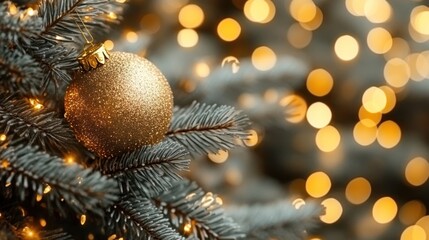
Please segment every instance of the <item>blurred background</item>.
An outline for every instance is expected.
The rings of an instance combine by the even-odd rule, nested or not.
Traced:
[[[185,106],[195,100],[200,102],[232,105],[245,112],[253,122],[246,148],[200,157],[193,162],[189,176],[197,181],[206,189],[219,194],[226,205],[274,202],[287,199],[298,208],[310,200],[316,200],[326,207],[326,214],[321,216],[319,226],[309,232],[309,239],[380,239],[429,240],[429,216],[427,210],[429,199],[429,164],[428,160],[429,126],[428,96],[429,86],[429,2],[416,0],[149,0],[130,0],[128,10],[122,17],[111,14],[111,18],[123,18],[122,23],[108,36],[102,39],[109,50],[134,52],[154,62],[166,76],[172,86],[176,105]]]

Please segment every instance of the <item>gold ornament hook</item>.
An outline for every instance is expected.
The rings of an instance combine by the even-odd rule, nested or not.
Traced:
[[[83,70],[88,71],[95,69],[100,66],[105,64],[107,59],[109,59],[109,54],[102,43],[96,44],[93,43],[94,39],[77,10],[75,11],[85,31],[84,32],[81,27],[75,19],[75,22],[79,29],[82,35],[86,42],[86,45],[82,53],[78,56],[78,61],[83,69]],[[89,37],[89,39],[86,35],[85,30]]]

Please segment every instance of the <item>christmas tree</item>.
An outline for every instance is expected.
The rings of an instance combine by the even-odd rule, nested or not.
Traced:
[[[268,204],[238,205],[231,203],[224,210],[222,198],[199,187],[193,172],[200,170],[190,168],[191,158],[201,162],[204,155],[214,156],[242,145],[251,139],[250,122],[247,115],[235,108],[210,102],[210,94],[204,94],[208,103],[193,102],[181,91],[188,89],[192,82],[176,84],[175,80],[170,80],[177,104],[173,109],[172,93],[162,73],[152,63],[134,54],[114,51],[109,55],[97,41],[105,40],[111,25],[119,23],[122,18],[125,4],[118,0],[42,0],[38,1],[2,1],[0,7],[0,74],[1,78],[0,113],[0,157],[0,239],[269,239],[302,239],[323,211],[319,204],[308,203],[296,207],[289,201],[281,201]],[[171,71],[176,71],[173,63]]]

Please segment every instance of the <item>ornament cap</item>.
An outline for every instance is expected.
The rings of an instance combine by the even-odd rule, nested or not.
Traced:
[[[109,55],[107,51],[102,43],[98,43],[100,44],[92,44],[85,48],[84,50],[78,58],[78,60],[83,70],[88,71],[95,69],[100,66],[105,64],[106,63],[106,59],[109,59]]]

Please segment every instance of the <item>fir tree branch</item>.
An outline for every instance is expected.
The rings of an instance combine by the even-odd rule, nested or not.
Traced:
[[[44,74],[44,78],[42,84],[44,90],[49,90],[49,84],[54,83],[54,91],[60,89],[72,80],[71,76],[71,72],[78,69],[79,65],[77,60],[78,54],[76,50],[67,48],[61,44],[46,40],[46,39],[39,38],[33,40],[31,45],[27,46],[27,50],[29,54],[33,57],[43,70]]]
[[[227,150],[232,148],[237,144],[238,140],[243,140],[249,135],[243,131],[249,126],[249,119],[243,114],[232,107],[201,104],[194,102],[188,108],[174,108],[173,118],[166,136],[185,146],[191,152],[201,154],[212,153],[216,153],[220,150]]]
[[[22,201],[27,198],[31,199],[35,199],[37,195],[42,196],[47,204],[47,209],[52,211],[54,210],[65,216],[65,208],[61,201],[63,200],[69,208],[79,213],[90,212],[101,215],[103,214],[101,207],[106,207],[113,203],[117,198],[118,190],[117,182],[102,175],[98,172],[83,168],[77,164],[65,165],[63,160],[57,157],[51,156],[32,147],[28,146],[20,146],[14,147],[10,146],[5,149],[1,149],[0,154],[1,163],[0,168],[0,184],[12,187],[14,194]]]
[[[161,239],[170,240],[184,239],[175,230],[171,228],[167,218],[162,213],[149,199],[143,197],[127,196],[118,203],[111,207],[106,215],[108,217],[107,222],[110,229],[111,233],[119,234],[127,239]]]
[[[187,230],[184,230],[182,224],[186,223],[191,224],[188,232],[187,233],[191,239],[238,239],[244,237],[238,225],[233,222],[230,218],[225,216],[223,210],[217,201],[216,196],[209,192],[205,192],[193,182],[187,181],[181,181],[169,191],[154,199],[159,208],[168,216],[172,225],[177,229],[185,234]]]
[[[76,41],[76,39],[82,39],[82,34],[79,27],[83,28],[80,18],[84,21],[87,29],[91,32],[104,32],[109,27],[106,23],[111,22],[115,23],[118,22],[117,16],[120,16],[122,11],[122,5],[118,2],[114,0],[42,0],[39,9],[39,14],[42,18],[45,25],[42,32],[42,36],[53,41],[62,41],[67,42]]]
[[[298,209],[296,209],[290,202],[279,202],[266,205],[242,206],[230,206],[226,211],[226,215],[232,218],[245,228],[243,229],[247,234],[247,239],[270,239],[272,238],[281,240],[300,239],[304,239],[307,230],[315,225],[317,220],[323,211],[321,206],[314,203],[307,203]]]
[[[53,229],[55,230],[42,231],[40,234],[40,240],[73,240],[73,237],[68,233],[63,231],[65,230],[62,229]]]
[[[42,20],[39,16],[31,16],[27,10],[23,11],[19,11],[16,13],[10,13],[9,10],[11,3],[9,2],[4,2],[0,4],[0,42],[12,44],[19,44],[19,41],[22,41],[28,44],[31,38],[36,37],[41,32]]]
[[[190,161],[187,151],[181,145],[170,140],[168,140],[153,146],[145,146],[137,150],[122,155],[113,159],[98,159],[96,162],[96,168],[100,170],[103,174],[115,177],[122,183],[124,188],[129,189],[133,186],[144,192],[149,197],[153,191],[158,192],[167,190],[176,181],[182,179],[178,172],[188,169]]]
[[[0,132],[1,132],[7,135],[9,140],[12,141],[18,140],[27,142],[29,144],[36,144],[46,151],[52,151],[58,153],[65,153],[76,149],[80,146],[74,137],[72,130],[66,125],[63,119],[56,117],[56,113],[47,109],[36,110],[24,99],[19,100],[10,95],[4,94],[0,94]]]
[[[7,89],[12,92],[19,92],[24,95],[40,95],[43,83],[43,71],[35,60],[29,55],[23,52],[19,49],[10,49],[5,44],[0,47],[0,75],[1,81],[0,85],[2,85]]]

